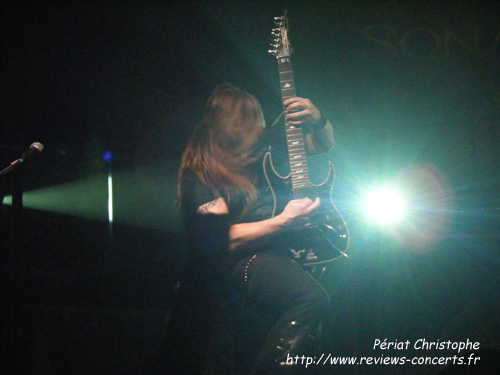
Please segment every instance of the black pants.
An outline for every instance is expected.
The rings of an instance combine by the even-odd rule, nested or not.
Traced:
[[[299,264],[288,258],[282,256],[266,253],[259,253],[254,256],[245,258],[236,264],[233,271],[234,280],[238,288],[247,297],[261,306],[269,308],[281,315],[280,319],[287,322],[296,320],[301,322],[318,321],[329,305],[329,298],[327,293]]]
[[[215,340],[210,346],[214,351],[209,362],[207,374],[257,374],[276,373],[279,362],[285,361],[288,355],[303,355],[308,338],[317,333],[321,320],[329,305],[329,297],[325,290],[295,262],[285,257],[268,253],[260,253],[239,260],[233,269],[232,281],[235,293],[224,298],[215,322]],[[228,353],[232,353],[232,361],[228,361]]]

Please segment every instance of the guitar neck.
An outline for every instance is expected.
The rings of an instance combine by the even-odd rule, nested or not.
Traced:
[[[297,127],[289,124],[285,117],[286,136],[293,193],[296,198],[300,198],[302,190],[311,187],[307,163],[304,139],[301,127]],[[289,98],[296,97],[296,92],[292,68],[290,57],[279,57],[278,61],[282,99],[285,100]]]

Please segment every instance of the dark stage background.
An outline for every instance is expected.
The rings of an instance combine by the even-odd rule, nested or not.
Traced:
[[[175,183],[179,157],[206,98],[216,84],[227,81],[254,93],[261,101],[268,124],[281,112],[276,60],[268,52],[273,18],[288,10],[295,77],[299,95],[312,99],[334,123],[338,147],[311,162],[312,177],[324,175],[327,158],[334,162],[338,173],[334,198],[349,223],[353,237],[349,260],[340,261],[329,268],[322,282],[332,297],[331,319],[325,323],[325,354],[353,356],[441,356],[457,354],[452,350],[374,350],[375,339],[415,343],[418,339],[480,342],[481,349],[500,342],[499,208],[500,106],[499,54],[500,32],[498,2],[435,1],[235,2],[151,2],[1,2],[2,83],[0,153],[3,169],[35,141],[45,144],[45,152],[1,181],[2,195],[14,195],[12,205],[7,197],[1,207],[2,284],[3,300],[2,363],[4,373],[59,374],[143,374],[154,358],[165,335],[176,282],[185,261],[175,205]],[[365,222],[357,208],[362,192],[374,183],[396,178],[409,182],[424,203],[414,226],[395,232]],[[408,365],[320,366],[323,374],[436,374],[443,366]],[[113,176],[114,202],[113,226],[108,223],[108,176]],[[104,151],[112,152],[112,161],[103,160]]]

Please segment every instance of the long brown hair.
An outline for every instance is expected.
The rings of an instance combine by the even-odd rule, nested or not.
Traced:
[[[247,92],[229,84],[224,84],[217,87],[210,96],[206,105],[201,122],[197,125],[183,154],[179,174],[179,196],[182,200],[180,186],[186,173],[191,172],[197,175],[200,181],[211,189],[216,196],[224,196],[229,200],[238,195],[242,197],[245,207],[256,198],[256,189],[251,177],[245,169],[247,165],[255,160],[253,149],[262,132],[264,125],[264,120],[261,108],[257,99]]]

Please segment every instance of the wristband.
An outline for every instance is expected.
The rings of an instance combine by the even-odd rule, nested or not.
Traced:
[[[316,123],[311,125],[315,130],[319,130],[323,128],[327,124],[328,120],[327,119],[321,111],[321,117],[320,121]]]

